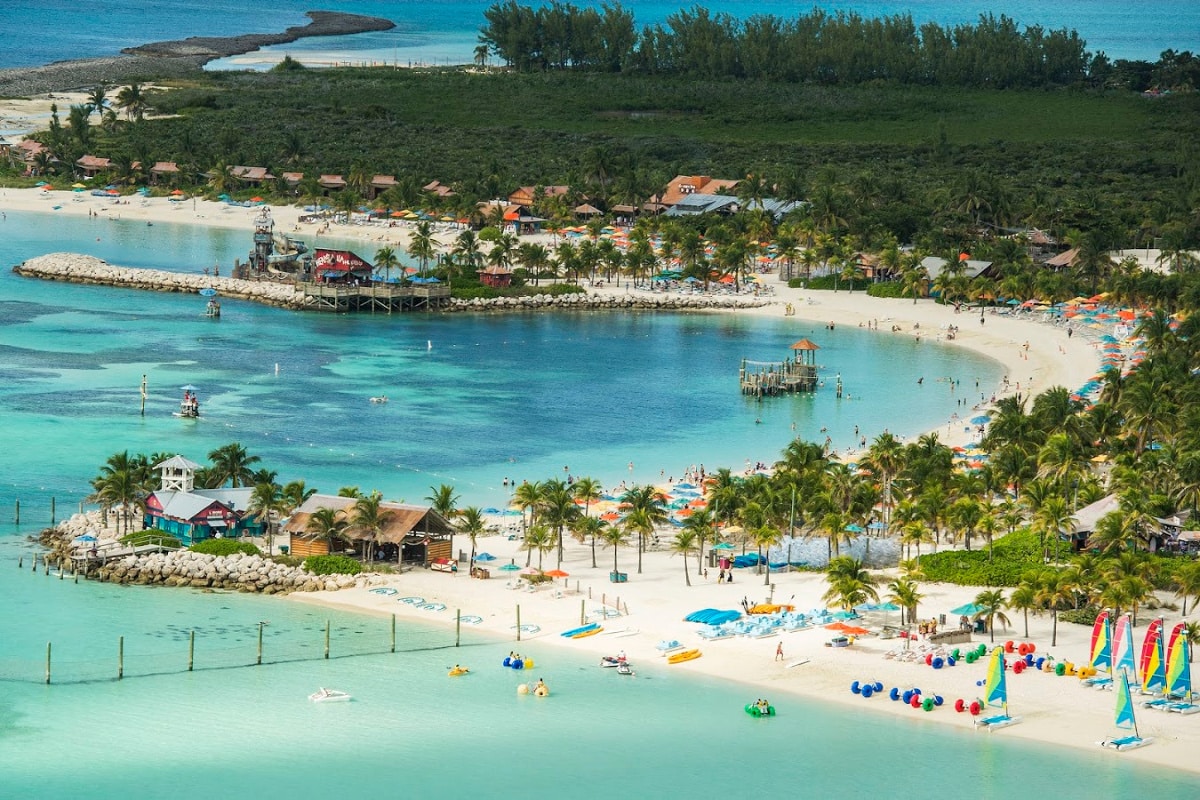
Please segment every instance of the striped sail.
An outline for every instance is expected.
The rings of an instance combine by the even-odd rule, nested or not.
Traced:
[[[1133,704],[1127,674],[1122,672],[1117,683],[1117,696],[1115,720],[1117,728],[1130,729],[1136,729]]]
[[[1003,648],[998,646],[992,652],[985,683],[985,703],[992,706],[1001,706],[1007,708],[1007,700],[1006,677],[1004,665]]]
[[[1188,654],[1188,645],[1184,630],[1186,624],[1181,622],[1176,625],[1171,632],[1167,653],[1166,682],[1166,692],[1172,697],[1182,699],[1186,702],[1190,702],[1192,695],[1190,668],[1190,660]]]
[[[1116,623],[1113,638],[1113,653],[1112,658],[1114,677],[1117,671],[1123,671],[1136,680],[1136,668],[1131,621],[1128,614],[1121,616]]]
[[[1104,610],[1097,616],[1092,632],[1090,666],[1098,670],[1111,672],[1112,657],[1109,612]]]
[[[1163,638],[1163,619],[1153,620],[1147,631],[1142,647],[1140,663],[1142,679],[1142,690],[1146,693],[1157,693],[1165,691],[1167,683],[1166,672],[1166,662]]]

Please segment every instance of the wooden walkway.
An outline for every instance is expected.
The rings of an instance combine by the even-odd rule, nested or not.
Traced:
[[[739,372],[741,393],[758,397],[790,393],[815,391],[818,382],[816,365],[800,363],[790,360],[778,362],[754,362],[743,359]]]
[[[448,286],[423,286],[380,284],[365,286],[349,286],[299,282],[298,287],[304,294],[304,308],[312,310],[345,313],[357,312],[386,313],[436,310],[449,304],[451,292]]]

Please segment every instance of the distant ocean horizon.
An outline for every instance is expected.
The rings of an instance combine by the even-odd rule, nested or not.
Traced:
[[[198,36],[221,36],[274,31],[306,23],[305,12],[316,9],[385,17],[398,23],[392,31],[345,36],[312,38],[213,63],[210,68],[254,69],[266,67],[288,54],[310,63],[460,64],[470,62],[489,0],[272,0],[251,4],[229,0],[145,0],[107,4],[79,3],[69,0],[33,0],[24,4],[0,3],[0,29],[5,32],[5,48],[0,49],[0,68],[29,67],[62,60],[116,55],[124,48],[149,42]],[[781,0],[716,0],[705,5],[710,11],[745,18],[759,13],[790,17],[819,7],[832,12],[843,11],[870,17],[910,14],[916,23],[958,24],[975,22],[982,13],[1009,16],[1023,26],[1077,30],[1090,51],[1104,51],[1112,58],[1156,60],[1164,49],[1195,49],[1195,34],[1200,31],[1200,4],[1190,0],[1159,0],[1153,4],[1112,0],[998,0],[985,7],[955,0],[908,3],[880,0],[798,3]],[[633,13],[638,26],[660,22],[677,11],[695,5],[687,0],[630,0],[623,5]]]

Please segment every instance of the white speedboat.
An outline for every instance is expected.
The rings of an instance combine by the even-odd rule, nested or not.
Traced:
[[[322,687],[316,692],[309,696],[309,700],[313,702],[329,702],[348,701],[352,699],[350,694],[339,690]]]

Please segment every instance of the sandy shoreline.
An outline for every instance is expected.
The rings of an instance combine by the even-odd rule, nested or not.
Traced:
[[[387,578],[401,596],[416,595],[447,605],[446,613],[431,613],[364,589],[291,596],[295,601],[325,604],[373,614],[392,614],[450,626],[454,609],[484,617],[478,629],[500,637],[511,637],[518,602],[524,622],[541,626],[533,640],[495,647],[497,662],[509,646],[547,663],[544,677],[553,684],[552,652],[564,647],[597,656],[624,649],[638,668],[697,671],[746,683],[748,701],[765,694],[786,714],[787,695],[814,697],[885,713],[910,715],[963,729],[963,735],[989,735],[972,731],[970,715],[954,713],[953,702],[979,697],[983,663],[935,671],[921,663],[905,663],[882,657],[903,642],[864,637],[854,647],[836,650],[823,646],[830,633],[817,629],[757,640],[740,638],[704,643],[682,616],[700,608],[738,608],[743,598],[765,601],[770,591],[752,570],[739,570],[733,585],[692,574],[693,587],[684,586],[681,561],[664,553],[647,553],[644,574],[635,574],[636,553],[626,547],[618,557],[631,582],[618,585],[607,582],[613,552],[601,549],[595,569],[588,548],[571,543],[562,566],[571,576],[566,587],[583,591],[557,598],[549,590],[535,593],[508,589],[504,578],[481,580],[417,570]],[[966,348],[1003,363],[1015,391],[1038,393],[1058,384],[1074,390],[1094,374],[1100,359],[1095,345],[1082,336],[1068,337],[1064,329],[1001,315],[960,314],[928,301],[873,299],[862,293],[803,292],[773,281],[775,304],[739,313],[783,316],[786,303],[794,305],[797,326],[832,322],[841,327],[878,322],[880,336],[903,335],[944,342],[946,325],[960,327],[952,346]],[[1010,677],[1010,709],[1025,722],[995,734],[1096,750],[1094,742],[1113,734],[1111,693],[1082,688],[1074,678],[1030,672]],[[92,213],[115,218],[227,227],[248,231],[256,209],[235,208],[205,201],[171,203],[161,198],[118,205],[86,194],[78,203],[69,192],[0,189],[0,211],[52,211],[67,219]],[[1200,772],[1200,765],[1186,756],[1200,740],[1191,717],[1138,709],[1142,734],[1156,737],[1154,746],[1115,757]],[[556,634],[579,624],[581,601],[588,612],[598,607],[601,595],[618,595],[631,614],[606,622],[608,629],[637,628],[635,636],[565,640]],[[915,686],[944,697],[947,704],[928,715],[882,697],[865,700],[847,690],[853,680],[883,682],[886,688]],[[1075,662],[1085,659],[1090,628],[1067,624],[1060,625],[1058,647],[1049,647],[1050,618],[1030,618],[1031,639],[1040,652]],[[773,598],[805,610],[822,606],[823,577],[812,573],[773,574]],[[921,617],[943,614],[974,597],[978,589],[924,583]],[[327,235],[362,242],[364,247],[404,246],[408,229],[336,226]],[[702,648],[702,659],[667,667],[653,647],[663,638]],[[497,535],[480,540],[480,548],[499,558],[494,564],[525,561],[516,541]],[[299,224],[300,208],[272,208],[279,231],[302,230],[311,242],[313,227]],[[948,421],[936,431],[943,442],[954,445],[972,437],[968,424]],[[1017,638],[1022,622],[1015,614],[1011,631],[998,633],[998,641]],[[782,641],[785,661],[775,661],[775,648]],[[806,657],[810,662],[791,669],[785,665]],[[438,237],[443,243],[454,236],[448,229]],[[772,462],[777,454],[763,453],[762,459]],[[470,545],[459,536],[458,550]],[[492,664],[467,664],[480,670]],[[960,413],[965,420],[979,411]]]

